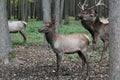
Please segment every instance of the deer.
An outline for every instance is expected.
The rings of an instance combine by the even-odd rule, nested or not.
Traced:
[[[79,12],[78,16],[81,21],[81,23],[85,29],[87,29],[91,35],[93,40],[92,39],[92,44],[93,50],[96,50],[97,46],[98,38],[98,32],[96,31],[91,23],[86,21],[83,19],[83,15],[86,15],[90,13],[88,12],[92,11],[90,10],[96,7],[97,6],[102,5],[106,7],[106,6],[103,2],[102,4],[102,0],[99,0],[97,4],[96,2],[96,5],[89,8],[88,7],[87,3],[86,5],[86,0],[85,0],[82,6],[81,2],[78,3],[78,7],[80,8],[80,14]]]
[[[109,45],[109,35],[108,30],[109,26],[108,28],[109,22],[105,22],[105,23],[101,21],[98,14],[96,10],[93,9],[91,14],[83,15],[83,19],[88,22],[90,22],[93,26],[95,30],[96,30],[99,35],[101,40],[102,40],[103,44],[103,48],[100,61],[101,61],[102,57],[104,56],[102,55],[106,53],[104,52],[106,52]]]
[[[9,32],[11,33],[15,33],[19,32],[22,36],[24,40],[25,43],[27,39],[25,34],[25,30],[27,23],[28,22],[22,21],[8,21]]]
[[[77,53],[81,59],[82,61],[82,70],[84,70],[85,65],[87,70],[87,76],[88,74],[88,67],[87,54],[87,50],[89,43],[89,39],[88,35],[84,34],[73,34],[65,35],[59,34],[55,32],[54,21],[55,20],[49,20],[51,21],[44,22],[43,26],[38,29],[38,30],[40,33],[44,33],[47,41],[50,45],[53,51],[56,55],[57,69],[57,76],[59,76],[59,69],[61,62],[63,54],[70,54]]]

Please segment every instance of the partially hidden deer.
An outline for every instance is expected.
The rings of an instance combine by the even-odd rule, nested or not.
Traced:
[[[84,34],[73,34],[67,35],[57,34],[55,31],[54,25],[54,21],[47,21],[49,22],[45,22],[42,27],[37,30],[41,33],[44,33],[47,41],[51,46],[51,47],[56,55],[57,61],[57,75],[59,75],[59,69],[60,63],[62,59],[63,54],[65,54],[78,53],[79,56],[82,60],[82,65],[83,71],[86,63],[87,74],[88,72],[88,68],[87,53],[87,48],[89,43],[89,39],[88,35]]]
[[[26,37],[25,30],[27,23],[28,22],[22,21],[8,21],[9,32],[11,33],[15,33],[19,32],[22,36],[24,40],[25,43],[27,39]]]
[[[88,4],[86,4],[86,0],[85,0],[83,4],[82,5],[80,1],[78,4],[79,9],[80,7],[80,13],[78,15],[79,19],[80,17],[81,23],[85,29],[87,29],[90,33],[92,37],[93,41],[92,39],[92,44],[93,50],[96,50],[97,48],[98,37],[98,33],[97,32],[93,26],[90,22],[86,21],[83,19],[83,15],[86,15],[90,13],[91,9],[92,9],[100,5],[102,5],[106,7],[106,6],[103,2],[102,4],[102,0],[100,0],[93,6],[89,8],[88,9]]]
[[[90,22],[93,26],[95,30],[96,30],[99,35],[101,40],[102,40],[103,44],[103,48],[101,56],[101,60],[103,56],[103,53],[104,55],[107,50],[109,43],[109,38],[108,29],[109,27],[108,26],[109,22],[105,22],[105,23],[101,21],[98,14],[96,10],[92,10],[92,13],[90,14],[83,15],[83,20],[87,21],[85,22]]]

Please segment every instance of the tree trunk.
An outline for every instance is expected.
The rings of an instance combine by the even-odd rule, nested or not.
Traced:
[[[109,31],[110,39],[109,37],[110,42],[110,75],[109,80],[120,80],[120,13],[119,15],[120,11],[120,0],[109,0],[109,20],[110,24],[109,22],[110,30],[109,29],[110,33]]]
[[[33,19],[33,15],[34,13],[33,14],[34,10],[34,5],[33,4],[35,3],[31,2],[30,3],[30,18]]]
[[[51,19],[55,19],[55,1],[57,0],[51,0]]]
[[[18,0],[18,20],[22,20],[22,12],[21,12],[23,8],[23,6],[22,5],[24,4],[22,4],[23,0]]]
[[[7,13],[6,10],[6,0],[0,0],[0,38],[1,36],[0,41],[0,60],[1,62],[0,63],[6,63],[4,64],[9,63],[9,61],[8,56],[10,51],[12,51],[12,49],[9,36],[8,27],[7,17],[5,16],[7,16],[6,13]]]
[[[36,9],[37,19],[35,20],[42,20],[43,19],[42,6],[42,0],[37,0],[36,3],[36,7],[37,5]]]
[[[79,9],[78,4],[80,0],[75,0],[75,20],[79,20],[78,14],[80,13],[80,7]]]
[[[42,0],[42,4],[43,14],[43,21],[46,21],[51,20],[51,11],[50,0]]]
[[[64,24],[69,24],[69,0],[65,0],[65,4],[64,13],[65,14],[64,17],[65,15],[64,20]]]
[[[58,34],[58,29],[60,25],[60,0],[55,0],[55,32],[57,32]]]
[[[7,15],[9,20],[10,18],[11,15],[10,14],[10,0],[7,0]]]
[[[24,0],[24,7],[23,11],[22,15],[23,13],[22,20],[23,20],[27,22],[28,20],[28,0]]]
[[[47,21],[51,20],[51,7],[50,3],[51,5],[50,0],[42,0],[42,4],[43,16],[43,23]],[[44,46],[47,47],[48,45],[46,40],[44,36]]]
[[[60,9],[60,23],[62,23],[63,14],[64,4],[64,0],[61,0]]]
[[[20,8],[19,13],[22,15],[19,16],[19,20],[28,21],[28,14],[27,16],[28,12],[27,14],[28,10],[28,1],[26,0],[20,0],[19,3],[19,10]]]
[[[71,16],[75,16],[75,0],[70,0],[70,4],[69,9],[70,7],[69,12],[70,14],[69,15]]]

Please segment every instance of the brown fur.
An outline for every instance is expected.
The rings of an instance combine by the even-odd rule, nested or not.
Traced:
[[[84,18],[87,22],[91,22],[94,27],[95,31],[96,30],[100,37],[103,42],[104,46],[103,45],[103,50],[101,56],[102,57],[103,55],[107,50],[109,44],[109,40],[108,29],[109,28],[108,25],[110,23],[105,23],[101,22],[99,17],[96,11],[94,10],[92,10],[92,13],[87,15],[86,17],[86,15],[82,17],[84,17]],[[101,58],[101,59],[102,59],[103,58]]]
[[[46,39],[51,46],[53,50],[56,55],[57,59],[57,75],[59,75],[59,67],[62,57],[63,54],[67,54],[76,53],[76,51],[81,59],[82,59],[83,63],[83,69],[85,64],[87,65],[87,71],[88,69],[87,57],[86,59],[87,55],[88,54],[86,54],[89,41],[88,37],[89,38],[86,34],[79,34],[63,35],[55,33],[54,29],[53,25],[54,27],[54,22],[53,24],[51,20],[50,22],[43,24],[45,25],[38,30],[40,32],[46,33],[45,34]]]
[[[80,18],[81,22],[81,23],[85,29],[87,29],[90,33],[92,37],[93,41],[92,42],[93,50],[96,50],[97,46],[97,41],[98,35],[97,31],[96,31],[91,23],[92,22],[87,22],[84,18],[85,15],[86,17],[89,13],[86,8],[86,10],[82,10],[82,8],[78,16]]]

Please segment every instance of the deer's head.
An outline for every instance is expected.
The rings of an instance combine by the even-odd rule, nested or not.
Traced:
[[[38,29],[39,32],[42,33],[48,33],[49,31],[53,31],[54,25],[54,21],[48,20],[50,21],[44,22],[43,26]]]
[[[94,8],[101,5],[106,7],[107,9],[107,7],[103,2],[102,4],[102,0],[100,0],[94,5],[90,7],[89,8],[87,3],[86,5],[86,0],[85,0],[83,4],[82,5],[80,1],[78,4],[78,6],[80,10],[80,14],[79,12],[78,16],[80,19],[87,18],[91,17],[89,16],[96,17],[94,15],[96,14],[92,13],[91,15],[91,12],[93,12]]]
[[[83,15],[82,14],[82,18],[84,21],[95,22],[95,21],[98,17],[97,11],[95,10],[91,10],[91,13]]]

